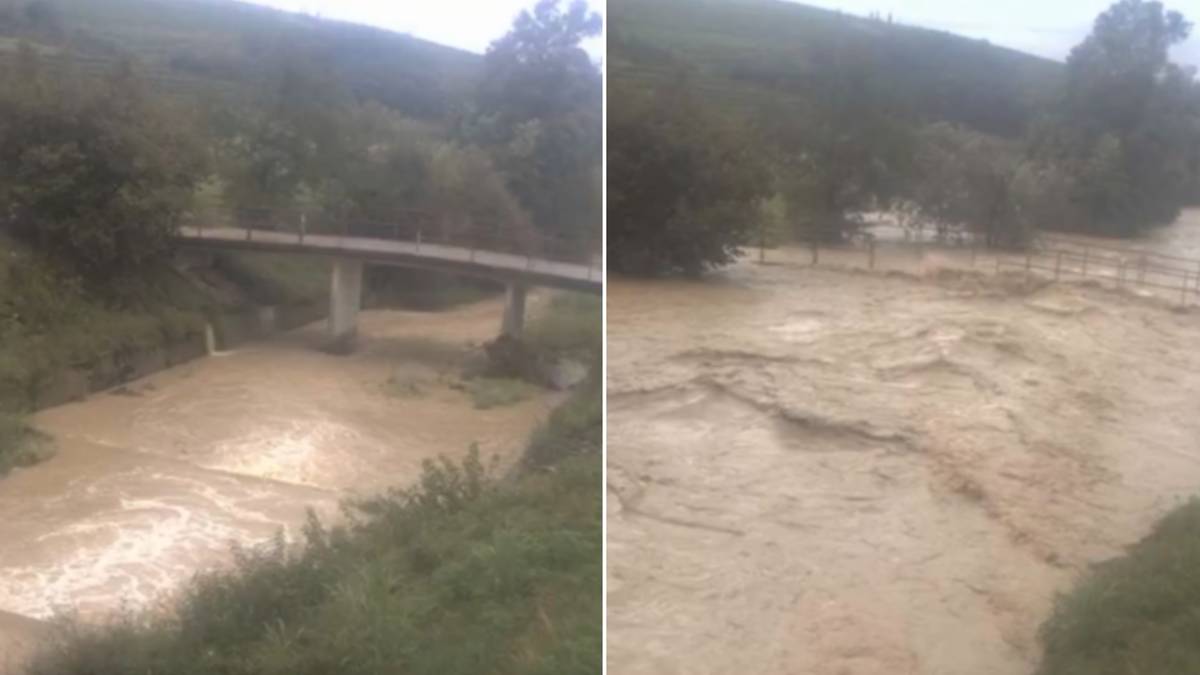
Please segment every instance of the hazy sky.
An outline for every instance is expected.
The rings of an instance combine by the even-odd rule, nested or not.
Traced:
[[[878,12],[885,16],[890,12],[896,21],[945,30],[972,37],[987,39],[994,43],[1060,60],[1065,59],[1071,48],[1087,35],[1096,16],[1112,4],[1112,0],[806,0],[806,4],[838,9],[861,15]],[[1174,61],[1200,66],[1200,29],[1194,29],[1190,40],[1176,49],[1173,55]],[[1200,23],[1200,4],[1194,0],[1165,0],[1166,8],[1182,11],[1195,23]]]
[[[484,52],[490,42],[504,35],[511,26],[513,20],[522,10],[533,6],[536,0],[248,0],[256,4],[376,26],[479,53]],[[599,40],[593,40],[587,46],[593,57],[600,58],[603,50]],[[588,0],[598,12],[603,10],[603,0]]]

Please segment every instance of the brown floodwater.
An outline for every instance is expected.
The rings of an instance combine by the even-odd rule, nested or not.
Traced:
[[[322,323],[164,371],[117,390],[36,414],[33,424],[54,438],[59,453],[51,460],[0,479],[0,667],[39,631],[37,622],[66,611],[91,620],[117,610],[151,608],[169,601],[171,593],[197,572],[229,562],[233,545],[255,545],[278,536],[295,539],[311,510],[325,519],[336,518],[340,500],[412,483],[423,460],[443,455],[459,459],[476,442],[485,457],[497,456],[502,464],[515,459],[535,425],[554,403],[548,394],[508,407],[476,411],[468,395],[452,385],[468,349],[494,337],[500,327],[501,299],[444,312],[368,311],[360,317],[361,348],[351,356],[332,356],[315,349],[325,337]],[[420,382],[421,396],[394,395],[386,383],[394,375],[403,382]]]
[[[1055,599],[1094,563],[1112,557],[1146,534],[1159,517],[1200,489],[1200,415],[1200,310],[1176,311],[1161,301],[1082,284],[1030,285],[1021,278],[923,269],[921,275],[872,273],[795,265],[759,265],[747,260],[699,282],[611,280],[608,303],[608,654],[613,674],[1029,675],[1041,654],[1036,632]],[[1153,235],[1167,250],[1200,238],[1200,212],[1192,211],[1172,231]]]

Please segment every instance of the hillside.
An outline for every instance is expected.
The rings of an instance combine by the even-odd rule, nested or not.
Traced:
[[[1054,88],[1062,68],[1055,62],[943,32],[889,23],[887,19],[869,19],[779,0],[610,0],[609,66],[613,82],[648,87],[675,79],[683,71],[706,97],[743,110],[774,101],[805,105],[805,92],[822,73],[833,67],[847,68],[885,90],[919,121],[954,121],[983,132],[1009,137],[1021,135],[1041,100]]]
[[[0,37],[11,46],[20,37],[54,49],[69,43],[80,56],[82,67],[101,70],[116,58],[133,54],[156,82],[178,92],[208,85],[249,89],[264,76],[270,54],[278,50],[305,54],[322,64],[337,81],[346,83],[360,98],[378,101],[413,117],[438,118],[470,92],[482,70],[482,56],[381,29],[307,16],[228,0],[52,0],[31,3],[9,0],[0,6]],[[30,5],[48,8],[31,14]]]

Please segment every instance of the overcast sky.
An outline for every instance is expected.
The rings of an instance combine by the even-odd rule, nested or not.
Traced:
[[[838,9],[862,15],[877,11],[884,15],[891,13],[896,21],[949,31],[1060,60],[1088,33],[1095,16],[1108,7],[1113,0],[806,0],[806,4]],[[533,5],[536,0],[250,0],[258,4],[372,25],[410,34],[436,42],[482,53],[491,41],[503,35],[521,10]],[[1200,30],[1196,30],[1190,40],[1176,49],[1173,56],[1176,61],[1200,67]],[[1195,0],[1166,0],[1166,7],[1188,12],[1186,5],[1194,5],[1189,18],[1200,23],[1200,3]],[[599,40],[593,40],[587,47],[595,58],[602,58],[603,48]],[[604,0],[588,0],[599,11],[603,11]]]
[[[1077,44],[1089,33],[1094,19],[1112,4],[1112,0],[806,0],[805,4],[837,9],[860,15],[877,12],[885,16],[890,12],[896,21],[944,30],[972,37],[987,39],[994,43],[1064,61],[1072,46]],[[1200,31],[1193,29],[1193,36],[1173,53],[1174,61],[1200,66]],[[1200,3],[1195,0],[1165,0],[1166,8],[1182,11],[1195,23],[1200,22]]]
[[[483,53],[491,42],[507,32],[516,16],[524,9],[532,7],[536,0],[248,0],[254,3],[314,15],[371,25],[409,34],[435,42],[479,53]],[[594,58],[601,58],[603,49],[598,38],[586,45]],[[604,0],[588,0],[594,9],[602,12]]]

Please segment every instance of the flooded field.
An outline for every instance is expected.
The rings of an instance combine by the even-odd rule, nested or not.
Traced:
[[[743,672],[826,675],[1028,675],[1041,654],[1036,631],[1054,601],[1092,563],[1111,557],[1146,533],[1159,516],[1200,489],[1200,419],[1194,414],[1200,391],[1200,312],[1172,310],[1166,303],[1087,285],[1027,283],[1017,274],[999,277],[925,267],[910,275],[744,262],[702,282],[611,282],[609,292],[609,667],[621,675]]]
[[[371,311],[361,317],[362,348],[353,356],[330,356],[315,349],[324,339],[323,323],[169,370],[87,400],[44,411],[32,418],[36,426],[54,437],[59,451],[53,460],[0,479],[0,673],[39,626],[35,621],[69,610],[88,620],[122,608],[139,609],[167,602],[172,591],[198,571],[229,561],[232,544],[254,545],[280,534],[296,536],[310,509],[324,518],[335,517],[340,500],[408,484],[419,475],[421,461],[442,454],[459,458],[476,442],[484,455],[512,461],[553,401],[545,394],[509,407],[477,411],[467,394],[451,386],[467,349],[494,337],[500,327],[501,299],[442,313]],[[423,383],[420,396],[396,396],[387,385],[391,376]]]

